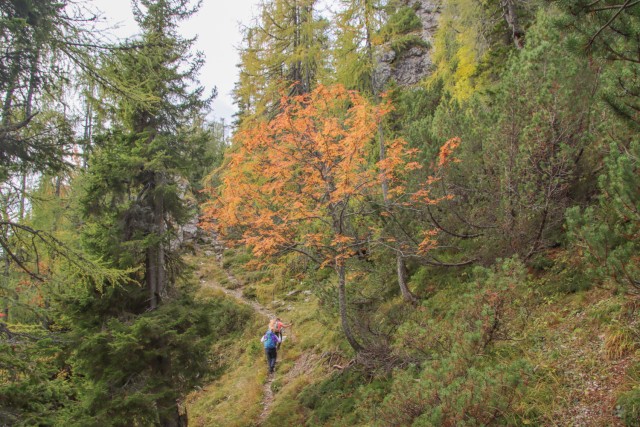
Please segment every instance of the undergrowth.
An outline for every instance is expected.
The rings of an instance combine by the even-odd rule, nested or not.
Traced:
[[[337,322],[331,320],[332,307],[325,306],[332,279],[315,283],[318,289],[310,288],[310,280],[294,280],[281,271],[263,270],[243,293],[272,309],[287,322],[294,322],[279,354],[277,373],[270,387],[275,395],[261,426],[377,426],[576,425],[618,425],[637,426],[640,412],[640,372],[637,309],[627,298],[604,285],[587,284],[578,272],[558,271],[558,254],[549,262],[539,259],[532,270],[516,259],[501,261],[493,268],[466,269],[463,275],[444,272],[429,276],[421,269],[412,278],[412,286],[422,290],[422,303],[408,310],[397,296],[370,311],[368,323],[375,324],[385,318],[395,319],[386,340],[396,368],[371,371],[351,362],[354,357],[343,344]],[[258,340],[266,321],[256,315],[246,330],[226,347],[220,377],[206,388],[189,396],[189,415],[194,425],[256,426],[262,412],[263,388],[267,380],[263,350]],[[379,286],[364,279],[358,296]],[[228,266],[247,258],[229,254]],[[241,266],[237,265],[231,270],[241,272]],[[385,330],[379,323],[376,330]]]

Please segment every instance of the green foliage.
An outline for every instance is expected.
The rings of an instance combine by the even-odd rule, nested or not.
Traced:
[[[582,264],[580,257],[576,254],[559,251],[558,252],[542,253],[531,259],[530,264],[537,274],[542,275],[541,280],[543,284],[540,288],[551,294],[560,292],[569,294],[588,290],[598,283],[593,275],[589,274]]]
[[[599,181],[601,192],[598,205],[590,207],[582,211],[577,206],[567,212],[567,221],[573,242],[584,253],[584,268],[587,273],[599,279],[611,277],[626,288],[637,292],[640,288],[640,272],[637,255],[640,250],[640,219],[637,213],[640,206],[640,173],[640,143],[634,138],[628,147],[611,144],[608,156],[605,163],[605,170]]]
[[[457,100],[465,100],[475,91],[477,86],[484,86],[483,81],[476,81],[478,64],[488,47],[480,41],[483,30],[481,26],[485,21],[482,17],[484,13],[480,3],[461,0],[444,2],[442,14],[433,42],[434,50],[433,60],[435,71],[429,78],[429,82],[441,82],[446,90]]]
[[[242,294],[244,298],[251,299],[256,299],[257,296],[255,287],[250,286],[245,288],[244,287]]]
[[[621,394],[617,401],[617,411],[625,426],[630,427],[636,427],[640,426],[640,388],[636,388]]]
[[[453,357],[442,359],[425,369],[416,377],[409,371],[400,371],[395,375],[392,389],[380,407],[379,416],[382,421],[379,425],[397,424],[402,425],[425,426],[453,425],[466,426],[486,425],[494,423],[500,425],[511,425],[509,412],[515,392],[522,386],[528,367],[523,361],[495,366],[467,366],[462,359]]]
[[[603,71],[602,79],[603,85],[602,96],[613,112],[624,120],[626,125],[637,130],[639,124],[637,113],[640,102],[639,92],[640,82],[637,60],[630,52],[636,52],[639,46],[640,25],[640,11],[633,2],[618,3],[614,0],[606,0],[593,3],[587,0],[566,1],[557,2],[567,14],[558,24],[569,33],[567,48],[578,55],[587,55],[595,59],[605,59],[609,62]]]
[[[336,419],[340,420],[340,425],[353,425],[357,420],[355,409],[357,405],[356,398],[356,391],[363,379],[362,374],[356,370],[349,370],[343,373],[335,374],[318,384],[313,384],[307,387],[299,394],[298,398],[301,404],[310,409],[313,410],[312,415],[307,421],[309,425],[320,425],[325,423],[331,419]]]
[[[240,309],[226,300],[213,300],[206,302],[196,302],[187,294],[162,305],[156,310],[140,315],[127,311],[132,289],[117,287],[102,295],[88,291],[83,297],[74,292],[64,303],[65,312],[71,313],[67,321],[73,329],[72,335],[76,344],[70,360],[78,393],[78,403],[69,409],[69,418],[82,425],[129,425],[133,421],[145,425],[156,424],[157,420],[171,418],[176,411],[175,402],[187,393],[199,381],[210,373],[209,355],[211,343],[221,341],[242,330],[249,317],[247,309]]]
[[[403,6],[391,13],[380,31],[381,36],[386,40],[388,40],[393,51],[399,55],[406,51],[412,47],[417,46],[429,48],[429,43],[423,39],[419,31],[422,29],[422,23],[412,7]]]
[[[434,112],[442,98],[442,87],[436,86],[428,89],[420,87],[409,89],[395,87],[391,92],[396,110],[390,114],[390,123],[392,123],[395,129],[400,129],[404,138],[409,142],[412,147],[421,148],[420,154],[422,158],[433,158],[435,153],[432,147],[430,152],[424,153],[422,151],[426,151],[429,143],[436,144],[431,127]]]
[[[636,427],[640,426],[640,388],[637,384],[640,379],[640,365],[636,364],[629,368],[629,374],[635,382],[636,385],[631,389],[620,394],[616,402],[616,413],[622,420],[627,427]]]
[[[328,70],[328,58],[325,54],[328,45],[327,32],[328,22],[318,14],[318,0],[300,0],[293,2],[276,0],[263,3],[256,23],[245,30],[240,56],[240,71],[239,80],[234,89],[234,97],[240,109],[240,120],[252,115],[273,115],[278,107],[280,98],[284,92],[295,95],[311,92],[325,76]]]
[[[454,289],[439,292],[436,298],[425,304],[426,317],[423,313],[402,325],[398,333],[397,350],[407,351],[417,363],[413,368],[394,371],[391,389],[375,413],[382,425],[394,424],[423,426],[448,425],[510,424],[516,415],[511,411],[512,402],[521,392],[530,374],[530,366],[524,358],[514,357],[517,353],[504,350],[505,324],[519,317],[517,294],[523,289],[526,276],[522,263],[516,259],[503,262],[496,272],[478,268],[475,273],[476,283],[454,285]]]
[[[218,185],[218,176],[216,172],[218,167],[222,164],[224,153],[228,146],[228,125],[221,121],[215,121],[207,124],[195,123],[193,133],[189,146],[191,150],[187,157],[192,160],[192,165],[187,169],[189,183],[192,185],[194,194],[201,203],[205,197],[201,191],[205,185]]]
[[[415,46],[421,46],[419,47],[429,48],[429,43],[424,41],[419,35],[410,34],[408,35],[404,35],[400,37],[395,38],[391,43],[391,47],[397,54],[401,54],[406,51]]]
[[[566,207],[585,196],[581,186],[593,184],[592,172],[597,161],[597,148],[589,121],[595,106],[596,75],[584,59],[567,56],[561,45],[563,37],[554,26],[552,18],[542,11],[529,30],[525,47],[509,60],[499,83],[485,94],[477,94],[464,104],[453,100],[441,102],[435,114],[433,125],[442,139],[457,134],[463,140],[456,156],[461,161],[451,171],[446,180],[464,191],[455,192],[450,208],[453,212],[441,220],[446,230],[462,230],[462,235],[482,235],[479,256],[490,262],[496,257],[517,253],[524,258],[529,258],[543,247],[557,243]],[[489,253],[482,254],[484,247]]]
[[[380,0],[351,1],[343,2],[335,17],[336,38],[332,46],[334,74],[335,81],[342,84],[349,89],[354,89],[369,94],[374,93],[373,80],[373,75],[375,71],[374,54],[374,47],[379,45],[385,38],[379,34],[383,27],[385,14]]]
[[[43,425],[55,425],[61,408],[69,407],[75,399],[77,391],[69,381],[70,367],[65,361],[66,351],[66,335],[46,333],[37,325],[2,324],[0,351],[0,423],[4,425],[24,426]]]
[[[420,38],[421,22],[413,8],[376,0],[341,2],[331,22],[322,15],[315,0],[265,2],[257,23],[245,30],[237,97],[240,123],[249,115],[277,113],[282,92],[305,93],[321,81],[336,81],[374,96],[375,51],[384,44],[399,56],[416,46],[431,49],[434,72],[424,87],[393,87],[390,94],[395,108],[382,125],[384,137],[402,136],[415,148],[423,170],[413,173],[406,192],[431,173],[441,142],[457,135],[463,142],[454,155],[458,160],[441,179],[434,194],[456,196],[425,213],[399,213],[388,226],[414,236],[437,225],[440,250],[427,260],[407,260],[411,288],[424,300],[415,307],[397,302],[394,248],[376,249],[348,263],[348,317],[365,344],[390,343],[386,354],[397,369],[364,372],[355,367],[331,374],[320,360],[345,360],[349,351],[336,335],[337,294],[329,268],[316,269],[294,254],[260,271],[246,271],[253,258],[242,250],[226,251],[223,266],[241,281],[232,283],[222,269],[210,277],[223,285],[243,286],[243,296],[263,302],[303,288],[313,288],[321,307],[311,296],[289,298],[294,313],[302,306],[300,342],[283,353],[281,375],[271,384],[276,399],[265,425],[469,425],[570,424],[573,409],[596,405],[585,392],[590,381],[600,381],[616,405],[615,416],[590,421],[607,425],[620,421],[638,427],[640,396],[637,386],[638,330],[635,311],[625,306],[624,293],[639,292],[640,143],[637,137],[640,77],[637,61],[640,10],[635,2],[572,0],[549,2],[446,0],[439,5],[440,19],[433,41]],[[202,181],[215,187],[227,140],[220,123],[207,124],[204,118],[209,101],[193,81],[203,59],[191,51],[191,41],[177,37],[178,22],[194,13],[186,1],[138,0],[134,9],[143,34],[118,48],[91,55],[89,38],[71,19],[71,2],[7,0],[0,2],[0,152],[2,277],[0,281],[0,304],[10,317],[0,322],[0,425],[158,425],[179,421],[177,402],[203,379],[219,379],[237,368],[215,391],[215,406],[235,405],[240,422],[225,414],[213,419],[241,423],[259,416],[263,378],[254,371],[265,353],[253,334],[243,332],[251,312],[226,300],[195,301],[181,279],[187,272],[175,245],[178,227],[195,216]],[[70,81],[69,64],[80,64],[91,87],[100,72],[99,102],[101,118],[109,121],[109,129],[94,130],[91,149],[82,150],[87,170],[58,176],[49,173],[69,170],[72,148],[84,142],[74,135],[74,119],[59,104]],[[150,272],[166,274],[157,306],[150,310]],[[509,4],[525,33],[523,48],[515,48]],[[448,269],[430,265],[469,259],[485,267]],[[30,175],[42,176],[35,194],[20,186]],[[240,405],[228,397],[230,388],[243,395]],[[366,232],[372,224],[365,221],[353,225]],[[29,278],[16,263],[35,273]]]
[[[123,96],[120,91],[105,90],[103,99],[105,110],[112,122],[111,130],[96,138],[99,143],[89,159],[88,169],[76,182],[81,191],[82,241],[92,254],[125,273],[127,277],[87,278],[58,298],[62,320],[74,342],[68,362],[71,366],[72,382],[79,392],[76,401],[61,412],[62,424],[88,425],[171,425],[183,419],[178,403],[209,370],[209,353],[212,340],[225,338],[246,321],[246,313],[222,303],[197,303],[185,286],[178,286],[185,272],[178,246],[169,244],[177,240],[177,229],[195,214],[195,199],[190,193],[188,178],[201,180],[204,166],[194,158],[219,155],[219,141],[209,145],[211,135],[201,126],[210,98],[203,98],[196,76],[203,59],[190,51],[193,41],[180,38],[177,32],[178,23],[195,12],[188,2],[168,0],[156,1],[140,0],[133,9],[143,34],[105,58],[104,72],[126,85],[137,85],[139,96]]]
[[[68,1],[30,1],[11,0],[3,1],[0,13],[0,47],[1,51],[0,96],[3,101],[0,116],[0,182],[4,184],[9,177],[30,171],[57,171],[67,168],[67,160],[64,156],[70,153],[75,140],[71,136],[71,125],[63,115],[54,110],[57,103],[45,95],[47,90],[54,97],[59,94],[67,77],[62,65],[69,57],[72,51],[67,50],[72,43],[81,41],[79,26],[69,16],[73,7]],[[42,119],[35,116],[42,112]]]
[[[397,34],[405,34],[422,29],[422,24],[414,9],[407,6],[403,6],[390,15],[384,27],[383,31],[388,31]]]

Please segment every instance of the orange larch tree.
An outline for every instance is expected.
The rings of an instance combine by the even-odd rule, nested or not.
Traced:
[[[269,121],[244,122],[242,129],[236,133],[234,147],[229,152],[219,188],[209,188],[213,201],[204,208],[203,226],[215,227],[222,234],[248,246],[256,256],[275,256],[293,251],[304,254],[322,266],[331,266],[335,271],[338,283],[338,303],[343,331],[349,343],[356,352],[363,348],[352,332],[347,315],[345,262],[373,235],[382,236],[357,218],[374,215],[369,202],[380,198],[380,182],[386,179],[391,189],[389,193],[399,206],[409,203],[438,203],[429,198],[428,186],[409,197],[400,183],[404,175],[420,166],[409,161],[412,154],[402,139],[387,141],[387,157],[373,166],[369,159],[378,124],[391,109],[390,103],[372,104],[355,91],[349,91],[340,85],[319,87],[309,94],[281,98],[281,113]],[[426,250],[434,245],[434,233],[426,233],[416,250]]]

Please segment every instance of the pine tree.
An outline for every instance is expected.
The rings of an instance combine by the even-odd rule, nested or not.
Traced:
[[[605,170],[599,181],[600,193],[598,204],[581,211],[579,207],[572,208],[567,215],[570,234],[573,242],[585,257],[586,270],[594,276],[600,279],[612,278],[631,294],[640,294],[640,270],[638,262],[638,254],[640,250],[640,217],[639,213],[640,201],[640,144],[636,138],[632,138],[628,146],[611,143],[610,152],[605,163]]]
[[[600,279],[613,278],[628,291],[637,294],[640,290],[640,272],[638,268],[638,234],[639,226],[638,207],[640,199],[638,178],[640,149],[636,135],[640,124],[640,69],[637,52],[640,48],[640,8],[636,2],[604,0],[593,2],[581,0],[572,2],[564,1],[559,3],[568,14],[560,23],[564,29],[570,30],[567,46],[572,52],[584,56],[601,67],[601,94],[607,106],[616,115],[607,118],[605,140],[608,146],[602,173],[598,181],[598,203],[583,210],[577,207],[572,208],[567,215],[572,242],[579,248],[585,259],[586,269]]]
[[[606,101],[615,112],[637,128],[640,124],[637,113],[640,109],[640,73],[637,53],[640,46],[640,9],[636,2],[608,0],[590,1],[586,0],[558,2],[570,16],[561,23],[569,32],[571,38],[568,49],[593,57],[606,59],[608,64],[603,75],[603,94]]]

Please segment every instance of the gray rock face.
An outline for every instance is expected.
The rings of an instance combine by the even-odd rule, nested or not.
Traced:
[[[422,23],[422,28],[415,33],[429,46],[414,46],[398,55],[390,46],[383,46],[377,54],[377,65],[375,73],[375,86],[377,91],[382,91],[387,83],[392,80],[403,86],[409,86],[417,83],[430,74],[432,63],[431,54],[433,37],[437,28],[439,13],[439,0],[403,0],[402,4],[413,8]]]

